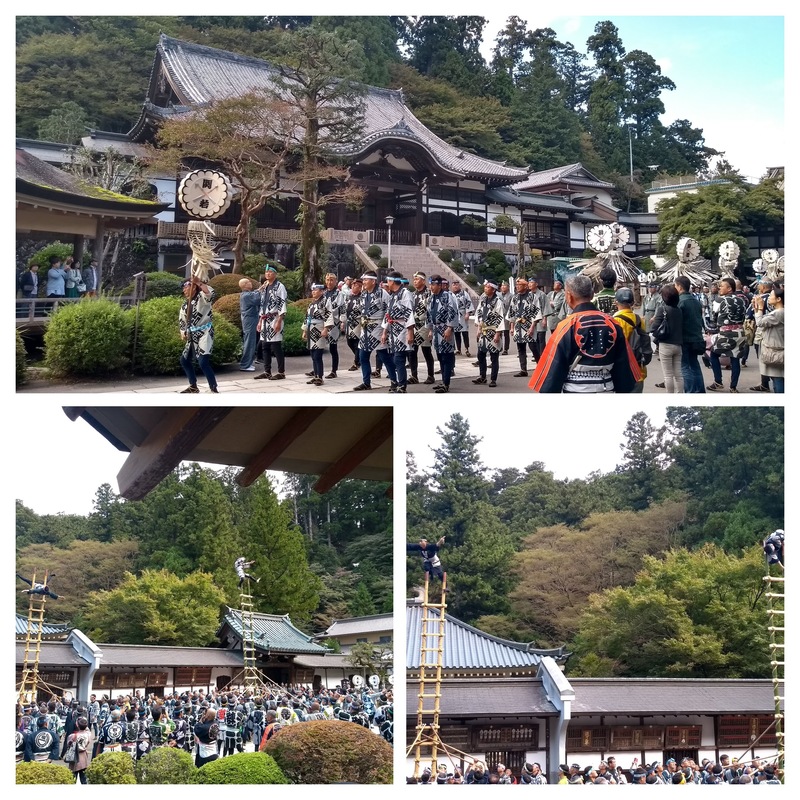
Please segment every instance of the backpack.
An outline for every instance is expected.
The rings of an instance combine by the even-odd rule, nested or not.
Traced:
[[[652,361],[652,346],[649,334],[645,333],[641,318],[634,312],[634,323],[627,316],[623,316],[624,312],[619,312],[613,316],[615,320],[623,319],[632,329],[628,341],[637,363],[641,366],[646,366]]]

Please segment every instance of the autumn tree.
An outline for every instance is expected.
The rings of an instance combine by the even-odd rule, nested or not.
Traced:
[[[91,593],[84,616],[88,635],[96,641],[108,641],[133,644],[154,644],[189,647],[205,646],[213,642],[219,623],[219,614],[225,598],[222,590],[215,585],[211,574],[193,571],[183,579],[163,568],[157,571],[145,570],[139,577],[127,572],[116,589]]]

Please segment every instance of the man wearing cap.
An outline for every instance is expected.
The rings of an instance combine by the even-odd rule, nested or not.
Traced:
[[[180,334],[185,346],[179,361],[190,385],[180,393],[199,393],[194,366],[195,358],[208,382],[211,393],[218,393],[217,382],[211,363],[211,355],[213,347],[214,337],[212,306],[215,295],[213,289],[196,276],[182,284],[184,299],[179,312],[179,322]]]
[[[392,271],[387,277],[390,296],[385,318],[382,324],[383,330],[381,341],[386,344],[388,358],[384,360],[391,383],[390,393],[406,393],[407,385],[406,354],[413,345],[414,339],[415,323],[413,305],[410,294],[403,284],[402,274]]]
[[[535,334],[535,324],[541,317],[539,307],[533,301],[532,296],[528,293],[527,280],[523,277],[518,277],[515,284],[515,293],[509,309],[509,322],[511,329],[511,335],[516,345],[520,369],[513,377],[524,377],[528,375],[527,366],[527,349],[530,348],[534,360],[538,354],[533,341]]]
[[[475,315],[479,372],[479,377],[473,380],[474,384],[482,385],[487,383],[487,353],[491,362],[491,371],[488,385],[496,388],[499,369],[499,357],[501,350],[502,332],[505,328],[505,313],[502,301],[497,292],[497,283],[488,279],[484,285],[484,293],[479,300]]]
[[[285,365],[284,354],[282,345],[285,315],[287,310],[287,292],[284,286],[277,278],[277,271],[273,264],[267,264],[265,268],[265,282],[260,289],[261,297],[259,311],[259,319],[257,328],[261,338],[264,364],[264,371],[254,379],[280,380],[285,378]],[[272,356],[276,357],[277,371],[274,376],[272,372]]]
[[[370,359],[372,351],[378,351],[378,360],[384,362],[386,346],[381,340],[382,334],[382,327],[389,301],[389,297],[386,291],[379,286],[376,273],[370,271],[362,274],[363,288],[362,314],[361,321],[361,336],[359,344],[359,353],[362,375],[362,383],[355,387],[354,391],[371,390],[371,370]]]
[[[426,274],[422,272],[416,272],[413,277],[414,292],[412,296],[414,323],[415,327],[413,349],[408,349],[407,354],[411,375],[407,381],[412,384],[419,383],[418,368],[418,354],[421,347],[428,373],[425,384],[434,384],[434,363],[431,348],[431,335],[427,323],[428,308],[430,303],[431,294],[426,284]]]
[[[359,369],[359,341],[361,334],[362,298],[362,280],[359,276],[351,281],[350,290],[345,303],[343,318],[341,324],[348,346],[352,352],[354,360],[348,371],[355,371]]]
[[[469,330],[468,323],[469,317],[474,311],[474,306],[471,298],[469,294],[463,290],[460,281],[454,280],[452,283],[451,293],[457,304],[459,312],[457,327],[455,330],[456,355],[461,355],[462,339],[466,357],[471,357],[469,349]]]
[[[330,331],[334,328],[335,324],[333,307],[330,300],[324,296],[325,284],[311,284],[312,302],[307,308],[305,324],[302,333],[302,339],[307,343],[312,359],[312,376],[308,383],[317,386],[323,385],[323,369],[322,354],[327,349]]]
[[[632,290],[628,287],[622,287],[615,292],[615,298],[618,310],[613,316],[623,330],[626,339],[630,344],[635,331],[638,335],[637,341],[638,347],[634,352],[640,368],[640,378],[633,393],[643,393],[645,380],[647,373],[646,367],[652,359],[652,349],[650,337],[645,328],[644,321],[632,309],[634,298]]]
[[[608,315],[597,310],[591,302],[593,294],[592,282],[587,276],[579,275],[567,279],[565,299],[574,312],[557,326],[544,351],[529,384],[530,389],[542,393],[632,393],[639,379],[640,371],[630,347],[619,324]]]
[[[427,324],[431,332],[432,345],[436,352],[440,366],[442,381],[440,385],[433,388],[436,393],[449,393],[450,380],[455,366],[455,330],[459,323],[459,309],[456,301],[447,289],[447,283],[439,274],[430,277],[431,300],[428,310]]]

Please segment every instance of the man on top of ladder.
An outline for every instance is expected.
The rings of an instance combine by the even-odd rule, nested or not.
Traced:
[[[782,570],[784,567],[784,529],[777,529],[770,534],[763,542],[763,547],[767,560],[768,565],[779,564]]]
[[[407,552],[420,552],[422,557],[424,571],[432,578],[442,580],[444,575],[443,569],[438,554],[438,552],[446,539],[443,535],[435,544],[429,543],[425,537],[421,538],[418,543],[407,543]]]
[[[245,570],[257,562],[253,561],[247,561],[243,555],[234,562],[234,567],[239,578],[238,585],[240,589],[245,579],[250,579],[257,583],[258,583],[260,579],[247,573]]]
[[[22,576],[17,573],[17,577],[24,582],[28,584],[31,588],[21,590],[22,593],[27,593],[31,595],[36,594],[49,597],[53,599],[58,599],[59,596],[50,590],[47,582],[43,583],[32,583],[32,581]],[[52,578],[55,577],[55,573],[48,577]]]

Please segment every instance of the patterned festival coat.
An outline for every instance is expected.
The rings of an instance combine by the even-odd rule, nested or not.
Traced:
[[[188,333],[183,354],[186,359],[191,358],[191,351],[194,350],[194,356],[210,355],[213,349],[214,333],[212,314],[212,306],[215,296],[214,290],[209,286],[209,294],[205,295],[202,291],[198,291],[195,297],[190,302],[185,297],[179,313],[179,323],[180,331]]]
[[[533,340],[529,333],[530,328],[533,323],[541,319],[541,310],[529,293],[526,292],[522,294],[516,293],[512,299],[509,310],[508,317],[513,324],[513,340],[518,344],[528,344]]]
[[[321,335],[324,328],[328,328],[329,334],[335,323],[334,309],[329,299],[322,296],[308,306],[305,325],[307,337],[307,345],[310,349],[327,350],[329,346],[329,337]]]
[[[414,347],[408,344],[408,328],[413,326],[413,302],[410,292],[404,288],[400,288],[397,292],[391,293],[383,326],[387,333],[386,342],[389,353],[403,353]]]
[[[359,342],[359,348],[368,352],[386,349],[386,345],[381,342],[382,332],[382,326],[389,303],[389,296],[387,292],[378,286],[373,292],[363,292],[361,324],[362,330]]]
[[[501,297],[497,293],[490,297],[485,294],[480,297],[475,314],[475,321],[477,328],[477,350],[492,353],[499,353],[502,349],[502,337],[499,343],[493,341],[497,332],[505,330],[505,314]]]
[[[259,309],[259,319],[261,327],[260,336],[263,342],[282,342],[284,325],[276,332],[273,328],[276,318],[285,316],[287,308],[287,293],[283,284],[276,279],[271,285],[265,284],[261,290],[262,294]]]
[[[454,335],[448,340],[445,336],[445,331],[449,326],[455,330],[458,324],[459,310],[456,298],[448,291],[442,291],[437,295],[431,294],[430,304],[428,308],[428,326],[432,334],[432,345],[439,354],[455,352]]]

